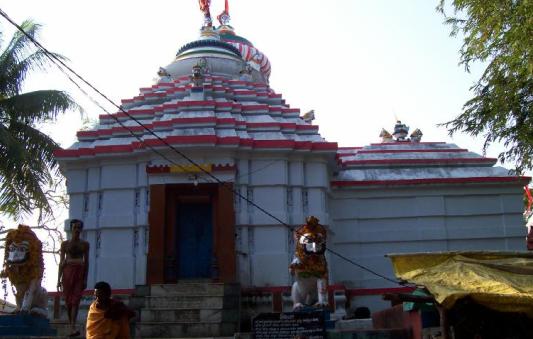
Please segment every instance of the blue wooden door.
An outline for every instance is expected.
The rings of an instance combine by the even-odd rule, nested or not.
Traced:
[[[195,278],[210,278],[211,276],[213,234],[212,233],[212,212],[211,205],[207,203],[186,203],[178,205],[177,231],[178,265],[178,279]]]

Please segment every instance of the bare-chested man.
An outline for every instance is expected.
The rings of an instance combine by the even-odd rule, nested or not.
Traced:
[[[70,336],[80,336],[80,331],[76,329],[76,323],[79,306],[82,294],[87,285],[87,281],[89,262],[89,243],[79,238],[83,229],[83,221],[76,219],[70,220],[71,239],[62,242],[60,250],[60,259],[58,275],[58,281],[57,285],[58,291],[62,291],[67,309],[69,322],[71,330]]]

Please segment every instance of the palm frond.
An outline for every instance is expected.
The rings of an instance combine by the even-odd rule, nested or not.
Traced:
[[[24,81],[28,73],[35,70],[43,70],[47,67],[49,60],[44,51],[38,50],[31,54],[21,60],[16,61],[13,59],[8,59],[0,60],[0,93],[9,96],[16,95],[20,93]]]
[[[50,189],[59,173],[59,168],[52,152],[60,146],[55,141],[35,127],[36,123],[55,119],[59,114],[71,109],[82,111],[67,93],[61,91],[45,90],[26,93],[22,94],[22,86],[28,75],[34,70],[44,70],[52,63],[45,52],[36,47],[31,40],[37,36],[40,26],[30,21],[26,21],[21,25],[28,36],[21,32],[16,32],[0,55],[0,212],[14,217],[32,213],[38,210],[39,214],[53,214],[48,200]],[[65,60],[61,55],[55,53],[55,57]]]
[[[43,210],[47,213],[51,212],[44,189],[52,183],[53,177],[51,170],[57,171],[57,165],[52,152],[59,146],[52,139],[31,126],[22,124],[15,124],[7,128],[1,124],[0,129],[0,147],[3,151],[0,155],[0,212],[6,213],[17,216],[23,213],[29,213],[35,208]]]
[[[21,60],[24,56],[31,52],[31,50],[35,50],[35,47],[27,35],[33,38],[37,38],[38,33],[41,27],[41,25],[35,23],[30,20],[26,20],[20,25],[26,34],[19,31],[17,31],[14,33],[12,38],[7,46],[0,56],[0,63],[7,59],[11,59],[17,62]]]
[[[67,93],[61,91],[49,90],[41,90],[21,94],[2,100],[0,98],[0,110],[5,112],[8,121],[16,121],[29,124],[31,123],[40,122],[56,118],[59,113],[63,113],[68,110],[82,110],[72,99]]]
[[[29,38],[21,32],[17,31],[7,47],[0,55],[0,93],[8,94],[10,96],[20,93],[21,86],[26,77],[27,72],[34,70],[44,70],[51,65],[51,60],[43,50],[37,48]],[[29,36],[36,38],[38,32],[41,26],[30,21],[25,21],[21,26]],[[57,53],[50,52],[54,57],[64,61],[68,59]]]

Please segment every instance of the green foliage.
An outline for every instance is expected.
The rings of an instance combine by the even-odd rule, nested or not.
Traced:
[[[453,120],[444,124],[451,134],[462,131],[474,136],[482,135],[484,139],[484,151],[492,142],[503,142],[507,150],[499,155],[499,160],[514,162],[518,174],[533,167],[533,34],[533,0],[441,0],[437,8],[445,17],[445,23],[451,25],[451,36],[462,36],[463,44],[460,50],[460,62],[468,72],[472,63],[479,62],[487,65],[480,78],[472,88],[473,97],[464,104],[462,113]],[[453,16],[447,16],[444,8],[449,5],[454,10]]]
[[[58,114],[70,109],[79,109],[78,105],[63,91],[46,90],[22,93],[23,83],[32,71],[45,69],[49,64],[49,60],[42,50],[36,49],[28,37],[17,31],[6,46],[0,53],[0,213],[14,217],[33,212],[37,209],[40,213],[51,214],[52,210],[48,200],[53,192],[54,181],[58,174],[58,165],[53,155],[53,151],[60,147],[55,141],[38,129],[37,124],[54,120]],[[30,21],[25,21],[21,26],[30,36],[35,37],[39,30],[40,26]]]

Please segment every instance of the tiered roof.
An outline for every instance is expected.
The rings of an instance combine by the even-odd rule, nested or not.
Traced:
[[[265,84],[239,80],[223,76],[205,75],[202,89],[194,88],[190,76],[184,76],[168,82],[161,82],[147,88],[141,88],[139,96],[121,101],[125,111],[142,123],[144,128],[121,111],[111,115],[100,115],[100,122],[94,129],[77,132],[78,141],[68,149],[56,151],[56,157],[61,158],[88,157],[109,154],[140,152],[148,150],[146,145],[153,147],[165,147],[164,143],[148,133],[147,128],[152,130],[169,144],[179,147],[190,147],[201,146],[250,149],[279,149],[299,151],[324,151],[335,152],[338,144],[327,142],[318,134],[318,126],[307,123],[299,117],[300,110],[287,105],[280,94],[277,94]],[[137,140],[128,130],[116,122],[114,118],[143,138],[144,144]]]
[[[347,148],[340,148],[337,157],[340,170],[332,182],[333,187],[362,187],[380,185],[450,184],[473,183],[503,183],[514,182],[522,184],[528,179],[511,175],[508,170],[502,167],[494,167],[497,159],[484,157],[452,144],[441,142],[414,142],[410,140],[400,141],[393,141],[378,143],[363,147]]]

